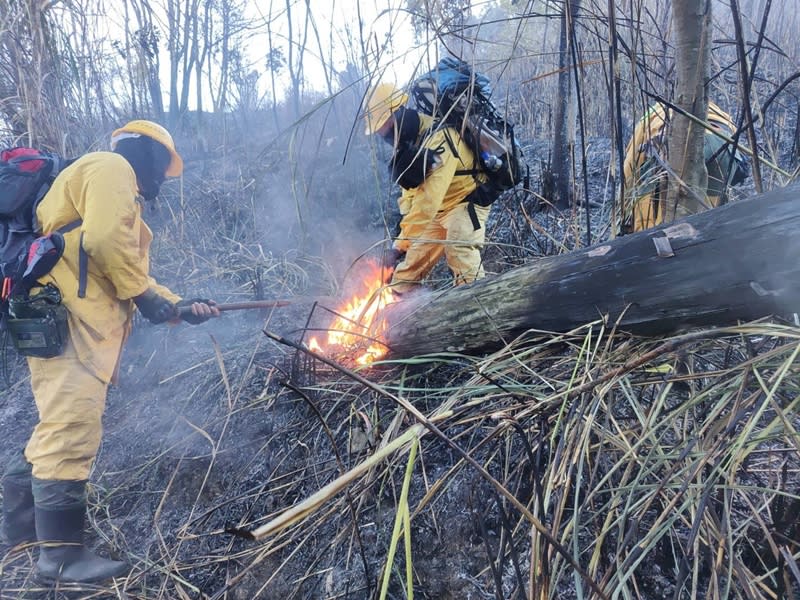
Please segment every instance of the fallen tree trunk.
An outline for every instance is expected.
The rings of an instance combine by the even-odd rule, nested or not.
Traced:
[[[775,314],[788,315],[800,311],[800,183],[718,208],[673,223],[563,255],[544,258],[505,273],[440,293],[433,292],[387,307],[385,315],[388,326],[385,339],[393,358],[440,352],[474,353],[499,348],[526,330],[565,332],[602,318],[628,332],[645,335],[664,334],[688,326],[725,325]]]

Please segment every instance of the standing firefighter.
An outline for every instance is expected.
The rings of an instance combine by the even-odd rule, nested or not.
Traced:
[[[475,190],[479,182],[473,170],[475,159],[472,151],[453,126],[447,125],[434,127],[434,118],[406,107],[408,96],[390,83],[382,83],[375,87],[368,96],[365,115],[367,135],[377,134],[394,148],[390,165],[393,179],[402,187],[402,194],[398,202],[401,215],[400,231],[384,264],[394,270],[390,283],[394,292],[401,294],[416,289],[444,255],[457,285],[471,282],[484,276],[480,254],[485,238],[485,223],[491,207],[464,202],[468,195]]]
[[[708,184],[704,203],[697,199],[690,200],[691,206],[667,206],[666,200],[668,188],[665,121],[669,120],[672,111],[667,111],[660,105],[653,105],[637,124],[627,148],[623,167],[625,180],[625,194],[622,218],[622,233],[641,231],[722,204],[726,197],[727,187],[742,182],[746,175],[746,162],[739,152],[734,156],[727,142],[722,138],[707,130],[704,137],[704,154],[708,175]],[[730,137],[736,129],[730,116],[712,102],[708,103],[708,124],[723,135]]]
[[[32,389],[40,419],[18,463],[9,465],[3,480],[4,533],[9,543],[41,542],[35,577],[44,582],[95,582],[125,574],[130,568],[124,563],[99,557],[83,546],[87,480],[101,440],[102,418],[109,383],[115,381],[122,348],[130,330],[135,306],[150,322],[159,323],[181,319],[195,325],[219,313],[211,300],[182,300],[149,276],[149,249],[153,234],[143,220],[140,200],[153,200],[166,177],[181,175],[183,164],[169,133],[157,123],[135,120],[112,133],[112,152],[87,153],[60,173],[36,211],[43,232],[62,231],[65,244],[63,256],[39,282],[57,287],[67,311],[68,338],[62,354],[48,359],[28,356]]]

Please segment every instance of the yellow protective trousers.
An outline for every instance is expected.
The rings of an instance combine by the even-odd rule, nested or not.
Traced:
[[[637,232],[679,219],[706,209],[717,207],[720,202],[720,196],[706,196],[705,201],[706,205],[702,205],[695,199],[690,200],[697,206],[691,209],[681,205],[670,207],[666,205],[665,193],[657,196],[653,194],[647,194],[636,199],[633,208],[633,232]]]
[[[473,206],[481,228],[475,230],[468,211],[468,203],[462,202],[449,211],[440,211],[420,234],[418,238],[412,240],[404,259],[397,267],[391,281],[392,289],[400,293],[410,291],[420,284],[444,255],[454,278],[454,285],[469,283],[484,276],[481,254],[485,239],[485,224],[491,207]]]
[[[33,393],[39,416],[39,420],[25,449],[26,460],[32,464],[32,473],[35,478],[46,480],[85,480],[89,478],[90,471],[100,445],[102,433],[102,417],[105,406],[108,384],[100,379],[80,361],[73,344],[69,341],[62,355],[50,359],[28,358]]]

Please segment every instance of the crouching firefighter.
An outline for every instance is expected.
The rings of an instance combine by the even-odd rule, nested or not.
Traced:
[[[129,333],[135,308],[153,324],[182,320],[196,325],[220,313],[212,300],[183,300],[149,276],[149,249],[153,234],[142,218],[141,202],[154,199],[166,177],[182,175],[183,163],[167,130],[155,123],[138,119],[113,132],[110,151],[85,154],[61,171],[35,212],[43,232],[60,232],[63,236],[63,253],[51,270],[37,281],[46,290],[56,290],[65,309],[66,333],[62,351],[53,357],[28,356],[32,390],[40,418],[24,450],[3,477],[4,534],[8,543],[39,542],[40,551],[34,577],[41,582],[97,582],[128,573],[128,564],[99,557],[86,548],[83,541],[86,512],[86,484],[101,441],[101,422],[109,383],[115,382],[122,348]]]
[[[737,185],[746,179],[749,169],[747,160],[740,150],[734,151],[726,140],[713,132],[716,131],[729,138],[737,130],[730,116],[713,102],[708,101],[707,123],[713,131],[706,129],[704,135],[704,156],[708,178],[705,199],[690,199],[686,202],[671,206],[667,202],[668,183],[667,160],[667,133],[672,115],[672,109],[667,110],[660,104],[652,105],[636,125],[632,137],[627,146],[623,166],[625,193],[623,200],[619,233],[631,233],[645,230],[726,203],[729,186]]]
[[[375,87],[367,97],[365,116],[367,136],[376,134],[393,147],[393,155],[389,165],[392,179],[402,187],[402,194],[398,201],[401,217],[399,233],[383,263],[389,272],[393,269],[390,283],[393,293],[404,294],[417,288],[444,255],[453,276],[455,285],[470,283],[484,276],[481,254],[485,239],[485,224],[491,207],[465,201],[480,183],[473,167],[475,160],[473,153],[456,128],[445,124],[435,125],[434,118],[407,107],[408,95],[387,82]]]

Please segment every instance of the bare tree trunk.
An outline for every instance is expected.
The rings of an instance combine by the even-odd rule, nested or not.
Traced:
[[[673,0],[673,19],[676,44],[676,106],[705,122],[708,101],[706,85],[706,76],[709,60],[709,32],[711,17],[711,0]],[[695,212],[698,205],[704,205],[708,176],[703,153],[705,129],[674,110],[668,136],[668,148],[670,172],[665,218],[665,223]]]
[[[198,123],[201,123],[203,118],[203,69],[209,54],[210,44],[205,43],[209,39],[206,33],[211,27],[213,18],[212,14],[213,4],[207,1],[204,6],[204,16],[202,22],[198,24],[198,30],[195,35],[195,43],[199,49],[197,59],[194,65],[195,77],[195,100],[197,113]]]
[[[615,151],[615,158],[611,160],[611,178],[610,185],[611,189],[615,189],[615,183],[618,178],[621,187],[619,196],[621,200],[625,194],[623,171],[624,155],[624,147],[622,119],[621,85],[619,53],[619,47],[616,24],[616,7],[613,0],[608,0],[609,26],[608,67],[609,110],[612,117],[612,145]],[[612,226],[612,237],[617,235],[616,224],[624,208],[615,200],[612,210],[611,220]]]
[[[167,0],[167,8],[168,46],[170,57],[170,80],[169,121],[171,126],[176,126],[187,112],[190,87],[190,79],[199,54],[198,25],[199,17],[198,13],[199,0]]]
[[[221,13],[222,26],[220,52],[220,67],[219,82],[216,88],[217,91],[216,96],[213,92],[214,87],[211,85],[213,101],[214,112],[218,114],[224,112],[228,105],[228,89],[230,74],[230,39],[231,17],[231,7],[229,2],[225,1],[222,6]],[[210,36],[211,28],[210,23],[207,29]],[[211,38],[206,43],[209,47],[211,44]],[[211,84],[210,74],[209,72],[209,83]]]
[[[190,94],[190,84],[192,74],[199,60],[200,51],[199,44],[199,0],[187,0],[184,11],[183,40],[182,72],[179,109],[181,118],[184,118],[188,111],[188,102]]]
[[[286,0],[286,9],[285,13],[288,24],[287,28],[288,42],[287,66],[291,83],[290,95],[292,110],[292,117],[296,119],[300,116],[300,75],[295,64],[295,53],[301,53],[300,49],[295,48],[295,35],[293,29],[292,0]]]
[[[795,110],[795,128],[793,138],[791,157],[793,165],[800,163],[800,101],[798,101]]]
[[[738,1],[732,0],[730,5],[737,43],[737,56],[740,75],[740,83],[743,105],[743,117],[739,120],[740,125],[743,120],[747,123],[746,131],[752,153],[752,176],[755,189],[759,192],[763,191],[763,184],[756,132],[755,126],[756,122],[751,101],[751,96],[753,89],[752,85],[760,51],[767,19],[771,4],[769,0],[764,9],[761,29],[752,62],[752,68],[749,68],[749,63],[746,45]]]
[[[280,120],[278,112],[276,77],[276,71],[274,68],[270,68],[270,78],[272,97],[272,112],[276,131],[280,131]],[[273,43],[272,17],[273,11],[273,0],[270,0],[269,11],[269,18],[266,25],[267,26],[268,44],[271,50],[274,48]]]
[[[179,112],[178,93],[178,82],[179,68],[182,52],[180,31],[181,9],[180,0],[167,0],[167,9],[168,45],[170,65],[169,76],[169,91],[170,89],[169,101],[168,118],[170,125],[174,125],[177,121]]]
[[[135,51],[140,68],[141,75],[144,79],[144,89],[140,89],[136,86],[141,97],[141,105],[147,104],[154,118],[162,122],[164,118],[164,108],[160,75],[160,62],[157,31],[153,23],[153,14],[147,0],[131,0],[131,6],[136,16],[138,27],[134,37]]]
[[[578,67],[573,64],[571,46],[574,37],[571,33],[574,27],[574,19],[580,7],[580,0],[565,0],[562,15],[559,48],[559,64],[558,87],[554,125],[553,157],[551,166],[555,182],[555,194],[554,203],[558,208],[567,209],[573,205],[573,164],[572,160],[575,141],[576,97],[572,69]]]
[[[151,53],[148,57],[147,68],[147,79],[150,102],[154,117],[160,121],[163,121],[165,113],[161,81],[159,76],[160,64],[158,53],[157,43],[154,39],[151,46]]]
[[[131,102],[131,110],[133,114],[138,113],[137,80],[135,74],[136,72],[135,67],[140,60],[138,48],[135,48],[130,26],[124,29],[124,47],[122,51],[128,60],[124,61],[130,90]],[[129,0],[123,0],[124,4],[124,17],[126,23],[133,23],[132,18],[130,13],[131,9]],[[136,60],[133,59],[135,55]]]

